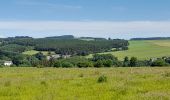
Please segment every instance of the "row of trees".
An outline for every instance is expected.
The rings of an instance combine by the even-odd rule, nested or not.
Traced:
[[[31,47],[38,51],[54,51],[58,54],[66,55],[87,55],[93,53],[98,53],[102,52],[111,51],[113,47],[114,48],[118,48],[115,50],[127,50],[129,45],[128,41],[124,40],[117,39],[115,40],[109,39],[111,40],[98,40],[88,41],[76,39],[64,39],[46,38],[39,39],[27,38],[14,38],[10,39],[6,38],[8,39],[4,39],[4,41],[3,45],[16,44],[16,46],[21,45],[19,46]]]
[[[54,59],[52,58],[49,60],[46,59],[46,55],[45,57],[41,52],[32,56],[25,56],[17,53],[13,53],[9,52],[0,51],[0,59],[3,59],[12,60],[14,64],[13,66],[28,67],[63,67],[67,68],[74,67],[85,68],[90,67],[94,67],[98,68],[103,67],[124,67],[133,67],[150,66],[166,66],[170,65],[170,57],[165,57],[159,58],[152,60],[154,59],[148,60],[139,60],[135,57],[130,57],[132,58],[126,57],[125,56],[124,61],[121,61],[117,59],[118,58],[110,54],[94,54],[92,58],[88,59],[82,56],[75,56],[70,58],[64,59]]]

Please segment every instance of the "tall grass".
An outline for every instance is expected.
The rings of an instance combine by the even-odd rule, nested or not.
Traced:
[[[169,75],[170,71],[170,68],[166,67],[160,68],[143,68],[102,68],[98,69],[94,68],[80,69],[76,68],[66,69],[58,68],[60,69],[50,68],[40,68],[42,69],[36,68],[0,68],[0,100],[170,100],[170,79]],[[107,82],[100,84],[96,82],[101,75],[107,76]]]

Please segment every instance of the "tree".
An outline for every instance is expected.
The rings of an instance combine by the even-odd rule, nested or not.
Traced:
[[[92,63],[88,61],[89,62],[80,62],[76,65],[80,68],[82,68],[93,67],[93,63]]]
[[[42,52],[38,52],[40,53],[35,54],[35,57],[39,59],[40,60],[42,60],[46,58],[46,56],[44,56]]]
[[[57,67],[62,67],[62,63],[59,61],[58,61],[54,63],[54,67],[59,68]]]
[[[70,68],[75,66],[71,63],[69,62],[62,62],[62,67],[65,68]]]
[[[123,63],[123,67],[128,67],[130,63],[129,58],[126,56],[124,59]]]
[[[152,63],[151,66],[166,66],[168,64],[164,61],[166,60],[160,59],[158,59]]]
[[[138,60],[137,59],[136,57],[131,57],[130,62],[130,66],[132,67],[136,67],[137,65]]]
[[[94,67],[100,68],[98,67],[104,67],[102,60],[98,60],[98,61],[94,63]]]
[[[112,67],[113,65],[113,64],[112,60],[105,60],[104,62],[103,60],[103,65],[106,67]]]

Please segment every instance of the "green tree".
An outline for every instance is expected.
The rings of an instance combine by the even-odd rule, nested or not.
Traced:
[[[166,66],[168,64],[164,61],[166,60],[160,59],[158,59],[152,63],[151,66]]]
[[[112,60],[105,60],[104,62],[103,60],[103,65],[106,67],[112,67],[113,65],[113,64]]]
[[[98,61],[94,63],[94,67],[100,68],[98,67],[104,67],[103,62],[102,60],[98,60]]]
[[[62,67],[65,68],[70,68],[75,66],[71,63],[69,62],[62,62]]]
[[[130,67],[136,67],[137,65],[138,60],[137,59],[136,57],[131,57],[130,62]]]
[[[129,58],[126,56],[124,59],[123,63],[123,67],[128,67],[130,63]]]
[[[80,68],[94,67],[92,66],[94,66],[93,63],[89,62],[80,62],[76,65]]]

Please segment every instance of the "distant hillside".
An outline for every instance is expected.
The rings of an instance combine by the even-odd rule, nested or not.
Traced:
[[[108,40],[106,38],[102,38],[92,37],[81,37],[78,39],[90,41],[91,40]]]
[[[57,36],[47,37],[45,38],[52,39],[72,39],[76,38],[72,35],[63,35],[61,36]]]
[[[170,37],[151,37],[149,38],[133,38],[129,40],[169,40],[170,38]]]

